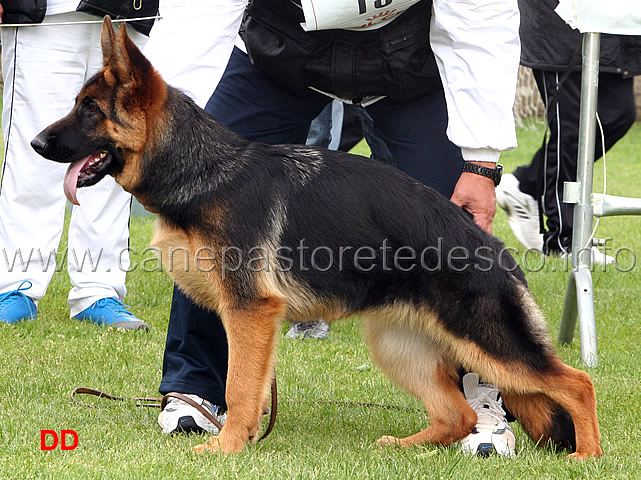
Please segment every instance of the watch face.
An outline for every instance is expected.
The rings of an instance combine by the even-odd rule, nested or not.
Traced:
[[[497,163],[495,170],[494,177],[495,185],[498,185],[500,182],[502,177],[503,165]]]

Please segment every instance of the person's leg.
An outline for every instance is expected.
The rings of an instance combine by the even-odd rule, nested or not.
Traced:
[[[374,121],[375,134],[384,142],[395,161],[397,167],[417,180],[435,189],[450,199],[462,171],[463,161],[460,149],[447,138],[446,131],[448,119],[443,90],[433,93],[405,103],[399,103],[387,98],[367,107],[367,111]]]
[[[343,121],[340,142],[338,150],[346,152],[350,152],[363,138],[363,126],[360,113],[363,109],[351,104],[343,104]]]
[[[571,74],[557,91],[560,73],[554,72],[533,71],[545,104],[550,106],[547,113],[547,119],[550,131],[549,138],[545,146],[536,153],[530,165],[518,168],[514,174],[519,181],[521,190],[535,198],[540,194],[542,198],[543,212],[547,217],[547,231],[544,235],[544,249],[545,253],[558,252],[570,252],[573,224],[573,205],[563,203],[563,182],[576,180],[578,147],[581,79],[580,73]],[[603,128],[606,151],[625,135],[634,122],[635,116],[633,85],[633,79],[624,79],[620,75],[601,73],[599,79],[598,111]],[[595,149],[595,160],[601,157],[604,147],[601,142],[601,135],[597,134]]]
[[[516,168],[512,174],[506,174],[497,189],[497,204],[504,209],[508,216],[508,222],[513,232],[522,245],[529,249],[543,250],[543,233],[545,229],[543,225],[539,205],[542,201],[544,187],[544,183],[556,177],[556,167],[557,163],[556,152],[557,139],[556,118],[557,86],[560,76],[558,72],[545,71],[533,69],[533,75],[544,105],[551,107],[547,109],[547,119],[550,136],[554,136],[554,141],[545,134],[545,142],[533,156],[530,163]],[[568,78],[567,81],[574,82],[576,78]]]
[[[578,147],[578,136],[581,81],[579,73],[570,74],[559,90],[557,87],[560,74],[547,73],[537,77],[537,82],[544,82],[543,86],[538,88],[546,90],[546,99],[548,103],[554,94],[558,97],[546,114],[550,132],[549,138],[544,150],[538,154],[543,165],[539,170],[543,175],[542,207],[547,219],[547,230],[544,234],[543,251],[547,254],[554,252],[567,253],[571,247],[573,216],[573,205],[563,203],[563,183],[576,178]]]
[[[397,166],[385,142],[378,136],[374,122],[371,116],[365,108],[357,107],[362,130],[362,134],[366,141],[370,149],[371,157],[376,160],[393,166]]]
[[[107,177],[97,185],[77,191],[80,205],[73,207],[69,230],[68,270],[73,289],[69,292],[68,302],[71,312],[71,316],[75,316],[103,298],[115,298],[122,302],[126,294],[125,279],[130,263],[128,251],[131,195],[123,190],[111,177]],[[100,39],[102,27],[99,23],[67,26],[71,40],[77,45],[76,59],[85,63],[85,73],[80,80],[86,81],[102,67],[103,61]],[[148,38],[130,27],[127,34],[141,49]],[[79,13],[64,14],[67,21],[78,21],[92,19],[90,15]],[[69,92],[73,96],[78,92]]]
[[[328,148],[332,141],[332,129],[333,125],[332,116],[332,104],[328,104],[315,119],[311,122],[306,144],[319,147]]]
[[[175,286],[171,309],[163,363],[163,374],[160,392],[164,394],[173,391],[195,394],[206,399],[215,404],[226,408],[224,385],[226,381],[228,351],[224,328],[215,314],[198,307]]]
[[[268,77],[253,66],[245,53],[235,47],[224,74],[206,106],[205,110],[221,123],[249,140],[272,144],[290,143],[297,144],[305,144],[308,135],[310,123],[332,100],[328,97],[313,91],[298,95],[281,88]]]
[[[636,110],[634,92],[634,78],[622,78],[619,74],[609,73],[600,73],[599,78],[598,113],[604,132],[606,152],[627,133],[636,121]],[[601,158],[603,151],[600,134],[597,134],[597,138],[595,150],[595,160]]]
[[[1,30],[3,51],[4,99],[2,123],[5,145],[5,155],[0,193],[0,244],[3,250],[0,260],[0,293],[16,288],[24,280],[30,280],[33,286],[25,293],[34,300],[40,299],[45,293],[56,267],[56,255],[63,227],[66,202],[62,186],[66,166],[42,158],[30,146],[31,141],[39,131],[68,113],[73,106],[75,96],[83,84],[85,65],[76,55],[78,42],[84,43],[84,39],[70,38],[73,26],[40,26],[36,27],[6,27]]]
[[[324,108],[321,112],[311,123],[308,136],[306,142],[307,145],[317,146],[333,150],[337,150],[340,143],[343,124],[343,116],[344,108],[342,102],[334,100]]]
[[[277,86],[267,77],[255,69],[245,54],[238,49],[234,49],[225,73],[206,106],[206,111],[227,127],[251,140],[274,144],[287,143],[305,144],[310,123],[332,99],[311,91],[306,95],[295,95]],[[194,305],[177,287],[174,292],[163,365],[163,378],[159,389],[162,394],[171,391],[196,394],[216,404],[224,406],[227,365],[227,342],[220,319],[216,314]]]
[[[344,112],[345,110],[343,102],[337,100],[331,101],[331,119],[330,142],[327,148],[331,150],[338,150],[340,146],[342,135],[344,120]]]

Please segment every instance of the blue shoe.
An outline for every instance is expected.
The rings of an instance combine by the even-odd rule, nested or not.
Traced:
[[[31,298],[20,292],[28,290],[32,287],[31,281],[23,281],[17,289],[0,295],[0,323],[13,324],[17,323],[22,320],[26,320],[35,319],[37,315],[37,309]]]
[[[74,319],[90,321],[101,326],[111,326],[128,330],[136,330],[143,329],[148,331],[149,327],[145,322],[139,319],[126,309],[129,307],[115,298],[110,297],[98,300],[91,306],[73,317]]]

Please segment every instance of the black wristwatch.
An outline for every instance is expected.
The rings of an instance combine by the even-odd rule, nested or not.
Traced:
[[[500,182],[502,176],[503,166],[497,163],[495,169],[490,168],[482,166],[472,163],[468,161],[464,161],[463,172],[468,172],[473,173],[490,178],[494,181],[495,186],[498,186]]]

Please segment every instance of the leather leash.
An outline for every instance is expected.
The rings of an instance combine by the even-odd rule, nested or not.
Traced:
[[[163,408],[170,398],[177,398],[195,408],[220,430],[223,425],[212,415],[210,411],[183,394],[176,392],[170,392],[162,397],[137,397],[133,399],[138,403],[134,404],[139,407],[158,407]],[[315,401],[316,404],[347,406],[357,406],[369,408],[388,409],[403,411],[425,413],[425,411],[417,408],[362,402],[340,401]],[[121,401],[126,401],[124,397],[113,396],[98,390],[82,387],[78,387],[71,392],[71,399],[76,403],[87,407],[96,408],[101,408],[97,405],[84,403],[76,398],[76,394],[85,394],[92,395],[110,400]],[[277,409],[277,386],[275,375],[273,381],[271,388],[271,398],[270,417],[268,425],[265,431],[261,436],[258,441],[262,440],[270,434],[275,424]]]
[[[84,403],[76,398],[76,394],[84,394],[91,395],[110,400],[121,401],[126,401],[126,399],[122,397],[114,396],[108,394],[97,390],[85,387],[78,387],[71,392],[71,398],[75,403],[92,408],[101,408],[97,405]],[[137,403],[140,402],[160,402],[163,397],[137,397],[132,400],[137,401],[136,406],[153,407],[160,407],[160,403]]]
[[[163,409],[170,398],[176,398],[181,400],[198,410],[202,414],[221,431],[223,425],[213,416],[209,410],[183,394],[176,392],[170,392],[162,397],[139,397],[133,398],[136,402],[135,406],[142,407],[158,407]],[[126,398],[111,395],[97,390],[85,387],[78,387],[71,392],[71,398],[73,402],[87,407],[96,408],[101,408],[97,405],[84,403],[76,398],[77,395],[82,394],[91,395],[110,400],[125,402]],[[275,375],[271,387],[271,403],[269,423],[265,431],[258,440],[259,441],[267,437],[273,429],[275,423],[277,411],[277,386]]]

